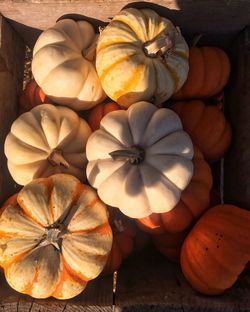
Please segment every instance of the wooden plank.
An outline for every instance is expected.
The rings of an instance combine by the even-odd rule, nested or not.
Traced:
[[[250,27],[247,27],[238,39],[233,48],[231,53],[232,67],[232,73],[226,96],[226,113],[233,130],[233,138],[232,145],[225,159],[225,202],[235,204],[250,210]]]
[[[202,295],[193,290],[184,277],[179,266],[168,261],[155,250],[153,247],[141,253],[126,261],[118,273],[115,300],[116,312],[125,311],[134,312],[151,311],[200,312],[237,312],[250,311],[250,272],[246,270],[240,277],[237,283],[230,289],[226,291],[223,295],[210,297]]]
[[[111,276],[100,277],[88,283],[86,289],[78,296],[72,299],[62,301],[51,298],[40,300],[29,297],[31,296],[22,295],[10,288],[5,280],[3,273],[0,273],[0,312],[94,312],[99,311],[108,312],[112,312],[113,292],[113,277]]]
[[[16,186],[9,173],[6,164],[6,159],[4,153],[4,144],[5,138],[9,131],[11,124],[16,117],[17,113],[17,96],[19,95],[22,88],[23,70],[23,64],[25,49],[24,43],[18,35],[5,19],[0,15],[0,109],[0,128],[1,126],[0,136],[0,204],[8,196],[16,191]]]
[[[90,17],[100,21],[107,22],[124,7],[131,6],[140,8],[145,7],[151,8],[155,10],[161,15],[169,18],[184,31],[184,34],[188,34],[192,37],[198,31],[207,35],[202,39],[201,43],[212,43],[225,46],[229,44],[232,39],[239,31],[243,29],[250,19],[250,8],[249,1],[244,0],[240,1],[236,0],[205,0],[201,1],[187,0],[155,0],[150,2],[134,2],[130,1],[129,5],[127,0],[94,0],[90,1],[62,0],[57,1],[19,0],[12,1],[8,0],[0,3],[0,12],[6,17],[13,21],[13,25],[22,35],[31,47],[34,43],[34,37],[39,33],[38,29],[45,29],[55,23],[58,18],[70,13],[74,13],[82,16],[82,18]],[[29,38],[27,27],[32,27],[32,38]]]

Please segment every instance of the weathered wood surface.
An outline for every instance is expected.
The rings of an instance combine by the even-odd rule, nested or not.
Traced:
[[[226,105],[225,105],[227,117],[232,125],[233,135],[232,145],[225,159],[225,202],[235,204],[250,210],[250,27],[247,27],[235,43],[231,51],[232,69],[232,73],[226,96]]]
[[[250,19],[250,8],[249,1],[245,0],[205,0],[201,1],[189,0],[156,0],[148,2],[143,1],[139,2],[122,0],[94,0],[90,1],[84,0],[61,0],[57,1],[47,0],[6,0],[0,2],[0,12],[6,17],[13,21],[13,25],[22,35],[28,44],[32,46],[36,37],[39,33],[38,29],[45,29],[55,23],[57,19],[66,14],[73,13],[99,20],[99,22],[93,21],[95,25],[101,21],[108,22],[115,14],[128,5],[140,8],[147,7],[155,9],[158,13],[171,19],[176,25],[180,26],[184,33],[193,36],[197,31],[207,34],[202,40],[208,43],[213,43],[219,45],[227,45],[238,32],[243,29]],[[33,27],[32,31],[27,27]]]
[[[135,312],[148,312],[150,311],[169,312],[244,312],[250,311],[250,271],[245,270],[240,277],[236,284],[222,295],[209,297],[199,294],[193,290],[184,277],[179,266],[168,261],[155,250],[152,248],[126,261],[118,273],[115,304],[116,312],[124,311]]]
[[[17,97],[22,88],[23,72],[23,68],[25,47],[23,42],[19,36],[4,18],[0,15],[0,109],[0,182],[0,204],[9,195],[14,193],[16,189],[14,181],[11,178],[6,165],[6,159],[4,153],[4,144],[5,138],[9,131],[11,124],[16,117],[17,113]]]

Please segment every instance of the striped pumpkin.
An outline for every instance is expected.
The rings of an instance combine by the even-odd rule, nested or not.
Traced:
[[[94,279],[102,270],[105,265],[112,243],[112,232],[108,222],[106,207],[98,198],[95,192],[88,186],[81,184],[79,180],[69,175],[60,174],[49,177],[34,180],[23,188],[17,195],[9,199],[1,209],[0,224],[0,264],[4,271],[8,284],[17,291],[38,298],[46,298],[50,296],[60,299],[67,299],[78,295],[86,286],[88,281]]]
[[[167,19],[160,16],[152,10],[148,9],[141,9],[129,8],[123,10],[113,18],[109,25],[101,32],[97,45],[96,66],[97,72],[104,90],[109,97],[116,102],[124,107],[128,107],[135,102],[144,100],[159,104],[165,101],[175,92],[179,90],[186,80],[188,72],[188,60],[189,50],[187,45],[179,30]]]

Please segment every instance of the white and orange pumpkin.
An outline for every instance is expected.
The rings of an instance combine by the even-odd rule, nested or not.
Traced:
[[[79,180],[72,176],[63,174],[59,174],[35,180],[28,184],[17,194],[7,201],[1,210],[0,223],[0,264],[4,271],[8,284],[17,291],[38,298],[46,298],[52,296],[59,299],[66,299],[74,297],[83,291],[88,281],[93,279],[100,274],[107,260],[112,244],[112,231],[108,222],[106,207],[98,198],[94,190],[88,186],[81,184]]]

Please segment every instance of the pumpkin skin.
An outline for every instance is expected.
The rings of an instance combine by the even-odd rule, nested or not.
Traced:
[[[95,58],[95,49],[97,36],[92,25],[85,21],[76,21],[69,19],[64,19],[59,21],[52,27],[44,31],[39,37],[33,49],[32,72],[37,83],[43,90],[54,102],[68,106],[75,110],[85,110],[90,108],[101,102],[105,97],[98,77],[94,66]]]
[[[0,219],[0,264],[4,271],[6,279],[10,286],[19,292],[38,298],[46,298],[52,296],[58,299],[69,299],[79,294],[86,286],[88,281],[93,279],[100,274],[107,260],[112,244],[112,232],[108,222],[106,207],[98,198],[95,192],[89,186],[81,184],[79,180],[72,176],[63,174],[58,174],[50,177],[35,180],[27,185],[14,197],[2,207]]]
[[[16,119],[12,125],[10,132],[6,138],[4,148],[5,154],[8,160],[8,168],[14,180],[20,185],[24,185],[37,178],[42,177],[47,177],[55,173],[64,173],[71,174],[82,180],[85,178],[86,159],[85,150],[86,141],[91,133],[91,130],[86,121],[82,119],[72,110],[68,108],[49,104],[42,104],[23,114]]]
[[[215,47],[191,47],[189,51],[189,70],[188,74],[187,79],[182,87],[178,92],[173,95],[173,98],[177,100],[182,100],[196,98],[206,98],[211,97],[222,91],[228,81],[230,74],[230,63],[229,59],[227,55],[224,51],[219,48]]]
[[[193,141],[200,149],[204,156],[209,162],[213,162],[218,160],[224,156],[230,145],[232,137],[232,133],[231,128],[224,115],[222,111],[217,106],[213,105],[206,106],[202,101],[198,100],[193,100],[186,102],[178,102],[174,104],[173,109],[179,116],[181,120],[183,125],[183,129],[189,134]]]
[[[127,259],[132,253],[140,250],[145,247],[150,237],[145,232],[141,232],[136,225],[135,220],[127,217],[122,214],[119,210],[108,206],[109,210],[109,222],[111,226],[113,233],[113,242],[110,254],[106,264],[103,272],[106,274],[111,274],[118,270],[122,264],[123,260]]]
[[[192,159],[193,155],[193,146],[189,137],[182,129],[181,123],[177,115],[171,110],[164,108],[159,109],[155,106],[147,102],[138,102],[131,106],[127,111],[121,110],[111,112],[102,119],[100,129],[92,133],[87,142],[86,151],[87,158],[89,162],[87,166],[87,177],[90,184],[96,188],[99,196],[107,205],[118,208],[126,215],[133,218],[143,218],[154,212],[160,213],[170,211],[179,202],[181,194],[191,180],[193,173]]]
[[[185,240],[181,250],[181,267],[184,275],[190,283],[198,292],[209,295],[216,295],[222,293],[236,282],[239,274],[244,270],[245,266],[250,260],[250,213],[247,211],[233,205],[222,204],[209,209],[200,219],[193,228]]]
[[[101,103],[90,110],[88,117],[88,123],[92,130],[93,131],[94,131],[100,128],[100,123],[102,118],[107,114],[112,111],[123,109],[116,103],[112,102],[107,102],[109,103]]]
[[[39,87],[34,79],[32,79],[26,86],[21,95],[19,99],[19,113],[21,114],[30,110],[36,106],[41,104],[48,103],[48,104],[52,102],[45,94],[41,88]]]
[[[152,237],[154,244],[158,251],[162,254],[169,260],[175,262],[179,262],[180,258],[181,248],[184,241],[188,233],[188,231],[184,231],[182,232],[172,233],[168,233],[166,232],[162,234],[154,235]]]
[[[211,170],[208,164],[204,159],[202,154],[197,147],[195,147],[193,161],[194,170],[191,182],[183,192],[182,192],[180,200],[176,206],[171,211],[163,213],[154,213],[145,218],[141,218],[137,220],[140,229],[149,233],[153,234],[176,233],[185,232],[201,214],[209,207],[210,201],[210,191],[213,183]]]
[[[149,9],[143,9],[127,8],[118,13],[101,33],[98,40],[96,56],[96,69],[105,93],[114,101],[123,107],[127,107],[136,102],[144,100],[158,104],[162,103],[170,97],[175,92],[180,89],[187,77],[188,71],[188,61],[189,49],[185,41],[180,32],[168,19],[161,17],[154,11]]]

